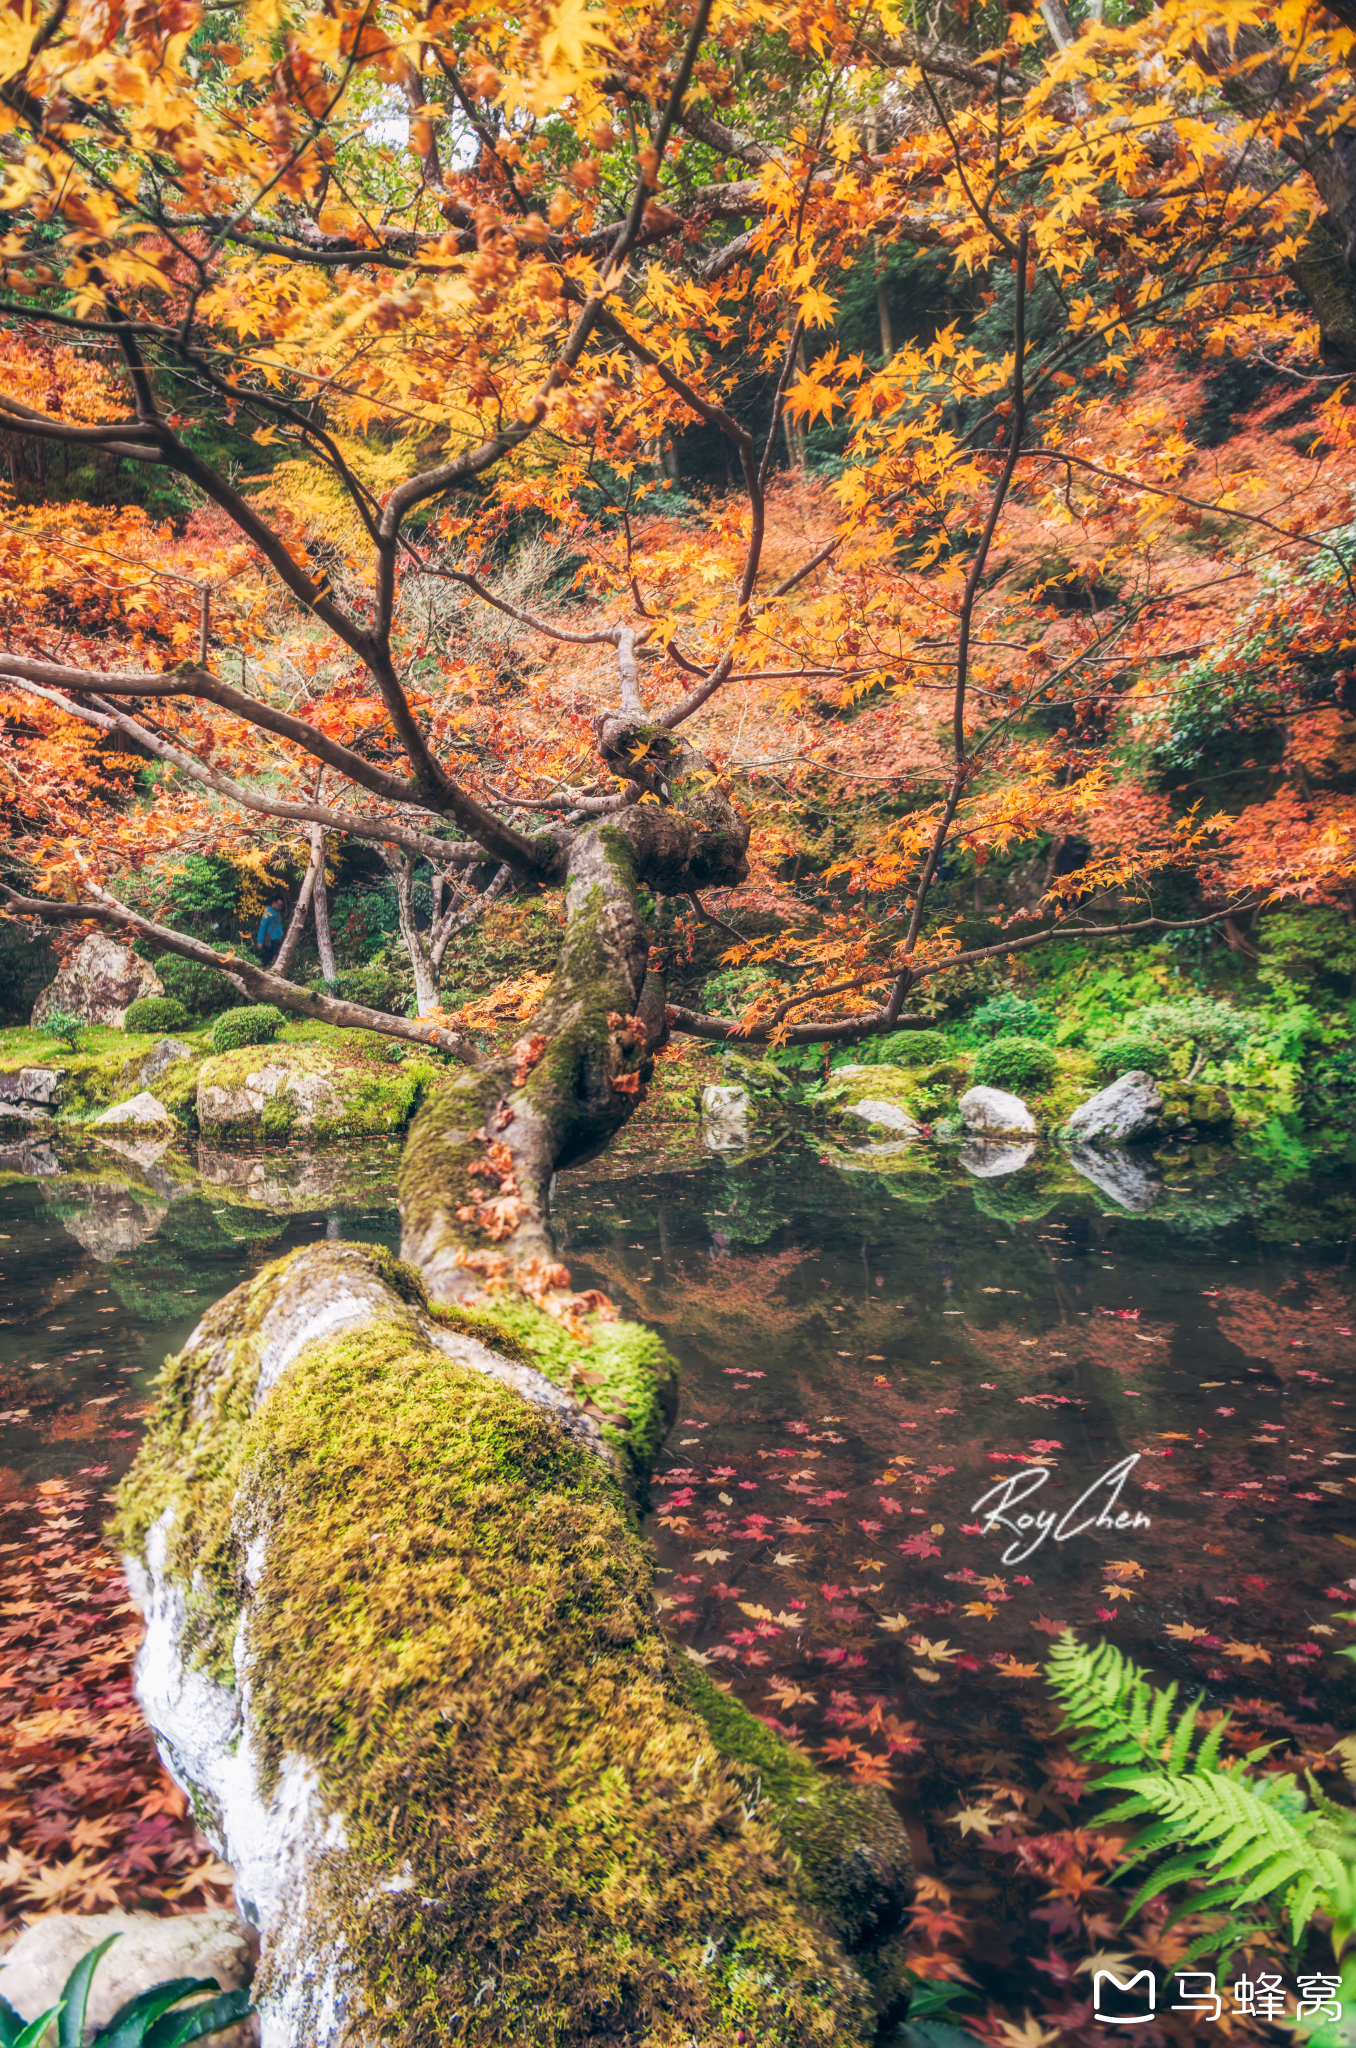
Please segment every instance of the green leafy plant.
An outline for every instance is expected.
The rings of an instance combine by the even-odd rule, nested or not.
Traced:
[[[848,1047],[835,1059],[834,1064],[921,1066],[927,1066],[945,1058],[949,1050],[945,1037],[939,1030],[924,1029],[895,1032],[864,1041],[861,1045]]]
[[[974,1081],[980,1085],[1021,1088],[1041,1091],[1049,1086],[1056,1073],[1057,1057],[1053,1048],[1042,1041],[1018,1036],[1002,1036],[982,1047],[974,1062]]]
[[[1039,1003],[1019,996],[1009,990],[1001,990],[977,1008],[971,1020],[973,1027],[984,1036],[1019,1035],[1026,1037],[1040,1037],[1052,1032],[1055,1026],[1055,1018]]]
[[[1189,1887],[1168,1914],[1167,1927],[1188,1915],[1223,1913],[1223,1924],[1196,1938],[1181,1957],[1184,1965],[1209,1950],[1221,1956],[1279,1930],[1296,1949],[1316,1914],[1331,1917],[1333,1952],[1339,1963],[1356,1930],[1356,1833],[1351,1812],[1326,1799],[1308,1775],[1308,1797],[1292,1774],[1255,1769],[1273,1745],[1263,1745],[1224,1763],[1219,1754],[1230,1716],[1224,1715],[1202,1736],[1198,1723],[1203,1694],[1175,1715],[1179,1686],[1158,1687],[1112,1645],[1086,1646],[1066,1630],[1046,1663],[1046,1677],[1077,1733],[1069,1743],[1074,1755],[1103,1768],[1097,1786],[1122,1790],[1127,1796],[1099,1819],[1105,1826],[1142,1818],[1150,1823],[1130,1840],[1123,1868],[1132,1868],[1168,1848],[1174,1852],[1150,1872],[1126,1907],[1127,1921],[1149,1901],[1178,1886]]]
[[[83,1021],[60,1009],[51,1011],[38,1028],[44,1035],[55,1038],[73,1052],[79,1052],[81,1036],[85,1027]]]
[[[1108,1082],[1120,1075],[1134,1071],[1141,1071],[1160,1076],[1170,1071],[1170,1059],[1167,1047],[1159,1040],[1138,1032],[1128,1032],[1106,1039],[1094,1049],[1093,1057],[1098,1079]]]
[[[170,996],[137,998],[125,1011],[123,1031],[135,1033],[168,1033],[186,1028],[188,1023],[188,1013],[181,1002]]]
[[[1191,1083],[1210,1061],[1225,1057],[1251,1035],[1253,1027],[1247,1015],[1230,1004],[1201,995],[1176,1002],[1147,1004],[1134,1015],[1136,1033],[1158,1041],[1170,1049],[1185,1048],[1190,1062],[1183,1078]]]
[[[211,1031],[211,1044],[214,1052],[221,1053],[252,1045],[269,1043],[276,1039],[286,1020],[282,1012],[271,1004],[249,1006],[224,1013],[216,1019]]]
[[[216,2033],[250,2014],[253,2009],[248,1989],[220,1992],[214,1980],[179,1978],[154,1986],[125,2003],[93,2037],[88,2048],[181,2048]],[[82,2048],[88,1999],[97,1964],[121,1936],[116,1933],[82,1957],[66,1980],[59,2003],[28,2023],[0,1997],[0,2048],[45,2048],[50,2036],[56,2048]],[[179,2009],[185,1999],[208,1991],[217,1995],[186,2010]]]

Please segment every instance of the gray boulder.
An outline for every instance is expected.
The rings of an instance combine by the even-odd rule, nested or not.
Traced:
[[[1082,1146],[1121,1146],[1152,1134],[1161,1124],[1164,1104],[1157,1082],[1147,1072],[1132,1069],[1081,1105],[1070,1117],[1063,1133],[1068,1140]]]
[[[1021,1099],[1007,1092],[987,1086],[974,1086],[960,1098],[959,1109],[966,1130],[982,1136],[1035,1136],[1037,1128],[1034,1116]]]
[[[140,1065],[139,1075],[143,1088],[151,1089],[163,1073],[170,1067],[194,1056],[192,1046],[172,1038],[166,1038],[157,1042]]]
[[[907,1111],[894,1102],[867,1097],[851,1104],[845,1109],[845,1114],[858,1118],[875,1127],[883,1127],[913,1137],[920,1135],[920,1127]]]
[[[54,982],[41,992],[33,1008],[31,1023],[35,1028],[59,1011],[92,1025],[122,1028],[127,1007],[140,998],[164,995],[163,986],[153,968],[125,946],[101,932],[87,937],[73,957],[60,969]]]
[[[151,1093],[144,1091],[106,1110],[93,1120],[94,1127],[102,1127],[126,1125],[142,1127],[153,1125],[169,1125],[173,1122],[168,1111]]]
[[[69,1971],[91,1950],[115,1933],[119,1938],[95,1970],[86,2012],[87,2025],[94,2030],[105,2026],[122,2004],[155,1985],[177,1977],[213,1979],[221,1990],[237,1989],[252,1981],[253,1959],[249,1933],[233,1911],[216,1909],[168,1917],[138,1913],[114,1912],[85,1916],[56,1914],[41,1918],[20,1934],[5,1956],[0,1973],[0,1993],[26,2021],[57,2003]],[[215,2048],[244,2048],[258,2040],[258,2021],[252,2017],[211,2038]]]
[[[33,1106],[54,1107],[59,1100],[60,1083],[66,1072],[65,1068],[24,1067],[0,1073],[0,1103],[18,1103]]]
[[[1121,1208],[1134,1213],[1141,1213],[1153,1208],[1163,1190],[1161,1181],[1148,1164],[1121,1148],[1097,1150],[1081,1145],[1072,1145],[1068,1151],[1068,1159],[1073,1168]]]
[[[51,1123],[51,1115],[49,1111],[22,1100],[14,1100],[0,1097],[0,1126],[47,1125]]]

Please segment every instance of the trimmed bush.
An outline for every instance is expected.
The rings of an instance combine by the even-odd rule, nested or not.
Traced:
[[[248,1001],[219,970],[173,954],[164,954],[155,959],[153,963],[167,997],[176,998],[190,1017],[205,1018],[229,1009],[245,1006]]]
[[[1100,1081],[1109,1082],[1128,1071],[1143,1071],[1155,1075],[1167,1074],[1170,1067],[1168,1048],[1163,1041],[1135,1032],[1127,1032],[1105,1040],[1095,1048],[1093,1056],[1096,1073]]]
[[[1042,1091],[1049,1086],[1055,1075],[1057,1064],[1056,1054],[1049,1045],[1035,1039],[1004,1035],[980,1049],[974,1064],[974,1081],[978,1084],[1006,1089]]]
[[[1018,996],[1011,991],[1003,990],[990,998],[975,1011],[971,1020],[975,1029],[988,1038],[1002,1035],[1046,1036],[1053,1030],[1055,1019],[1041,1004]]]
[[[181,1002],[170,996],[140,998],[130,1004],[125,1012],[123,1028],[126,1032],[166,1034],[182,1030],[188,1025],[188,1013]]]
[[[343,969],[339,975],[338,992],[343,999],[392,1015],[405,1016],[409,1013],[414,994],[413,974],[406,959],[403,972],[399,964],[383,954],[361,966]],[[325,986],[318,978],[312,985],[319,989]]]
[[[224,1053],[252,1045],[265,1044],[276,1039],[286,1020],[282,1012],[272,1005],[253,1005],[227,1012],[217,1018],[212,1028],[211,1041],[214,1053]]]
[[[841,1057],[844,1064],[853,1062],[866,1065],[928,1066],[947,1057],[948,1049],[943,1033],[935,1030],[908,1030],[865,1041],[859,1046],[846,1049]]]

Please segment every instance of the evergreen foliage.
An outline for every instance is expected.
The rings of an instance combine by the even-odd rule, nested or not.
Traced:
[[[128,1006],[124,1016],[123,1029],[128,1032],[166,1034],[185,1029],[188,1023],[188,1014],[181,1001],[169,996],[152,996],[138,999]]]
[[[227,1012],[218,1017],[212,1029],[211,1044],[214,1052],[222,1053],[253,1045],[268,1043],[276,1039],[286,1020],[282,1013],[271,1004],[248,1006]]]
[[[1041,1091],[1049,1086],[1056,1073],[1057,1057],[1053,1048],[1041,1041],[1019,1036],[1003,1036],[993,1040],[981,1049],[974,1063],[974,1081],[980,1085]]]

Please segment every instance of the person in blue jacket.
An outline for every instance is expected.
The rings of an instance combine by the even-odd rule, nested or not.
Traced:
[[[283,942],[284,932],[282,917],[283,904],[279,898],[267,904],[261,917],[256,937],[256,942],[262,960],[265,965],[275,957]]]

